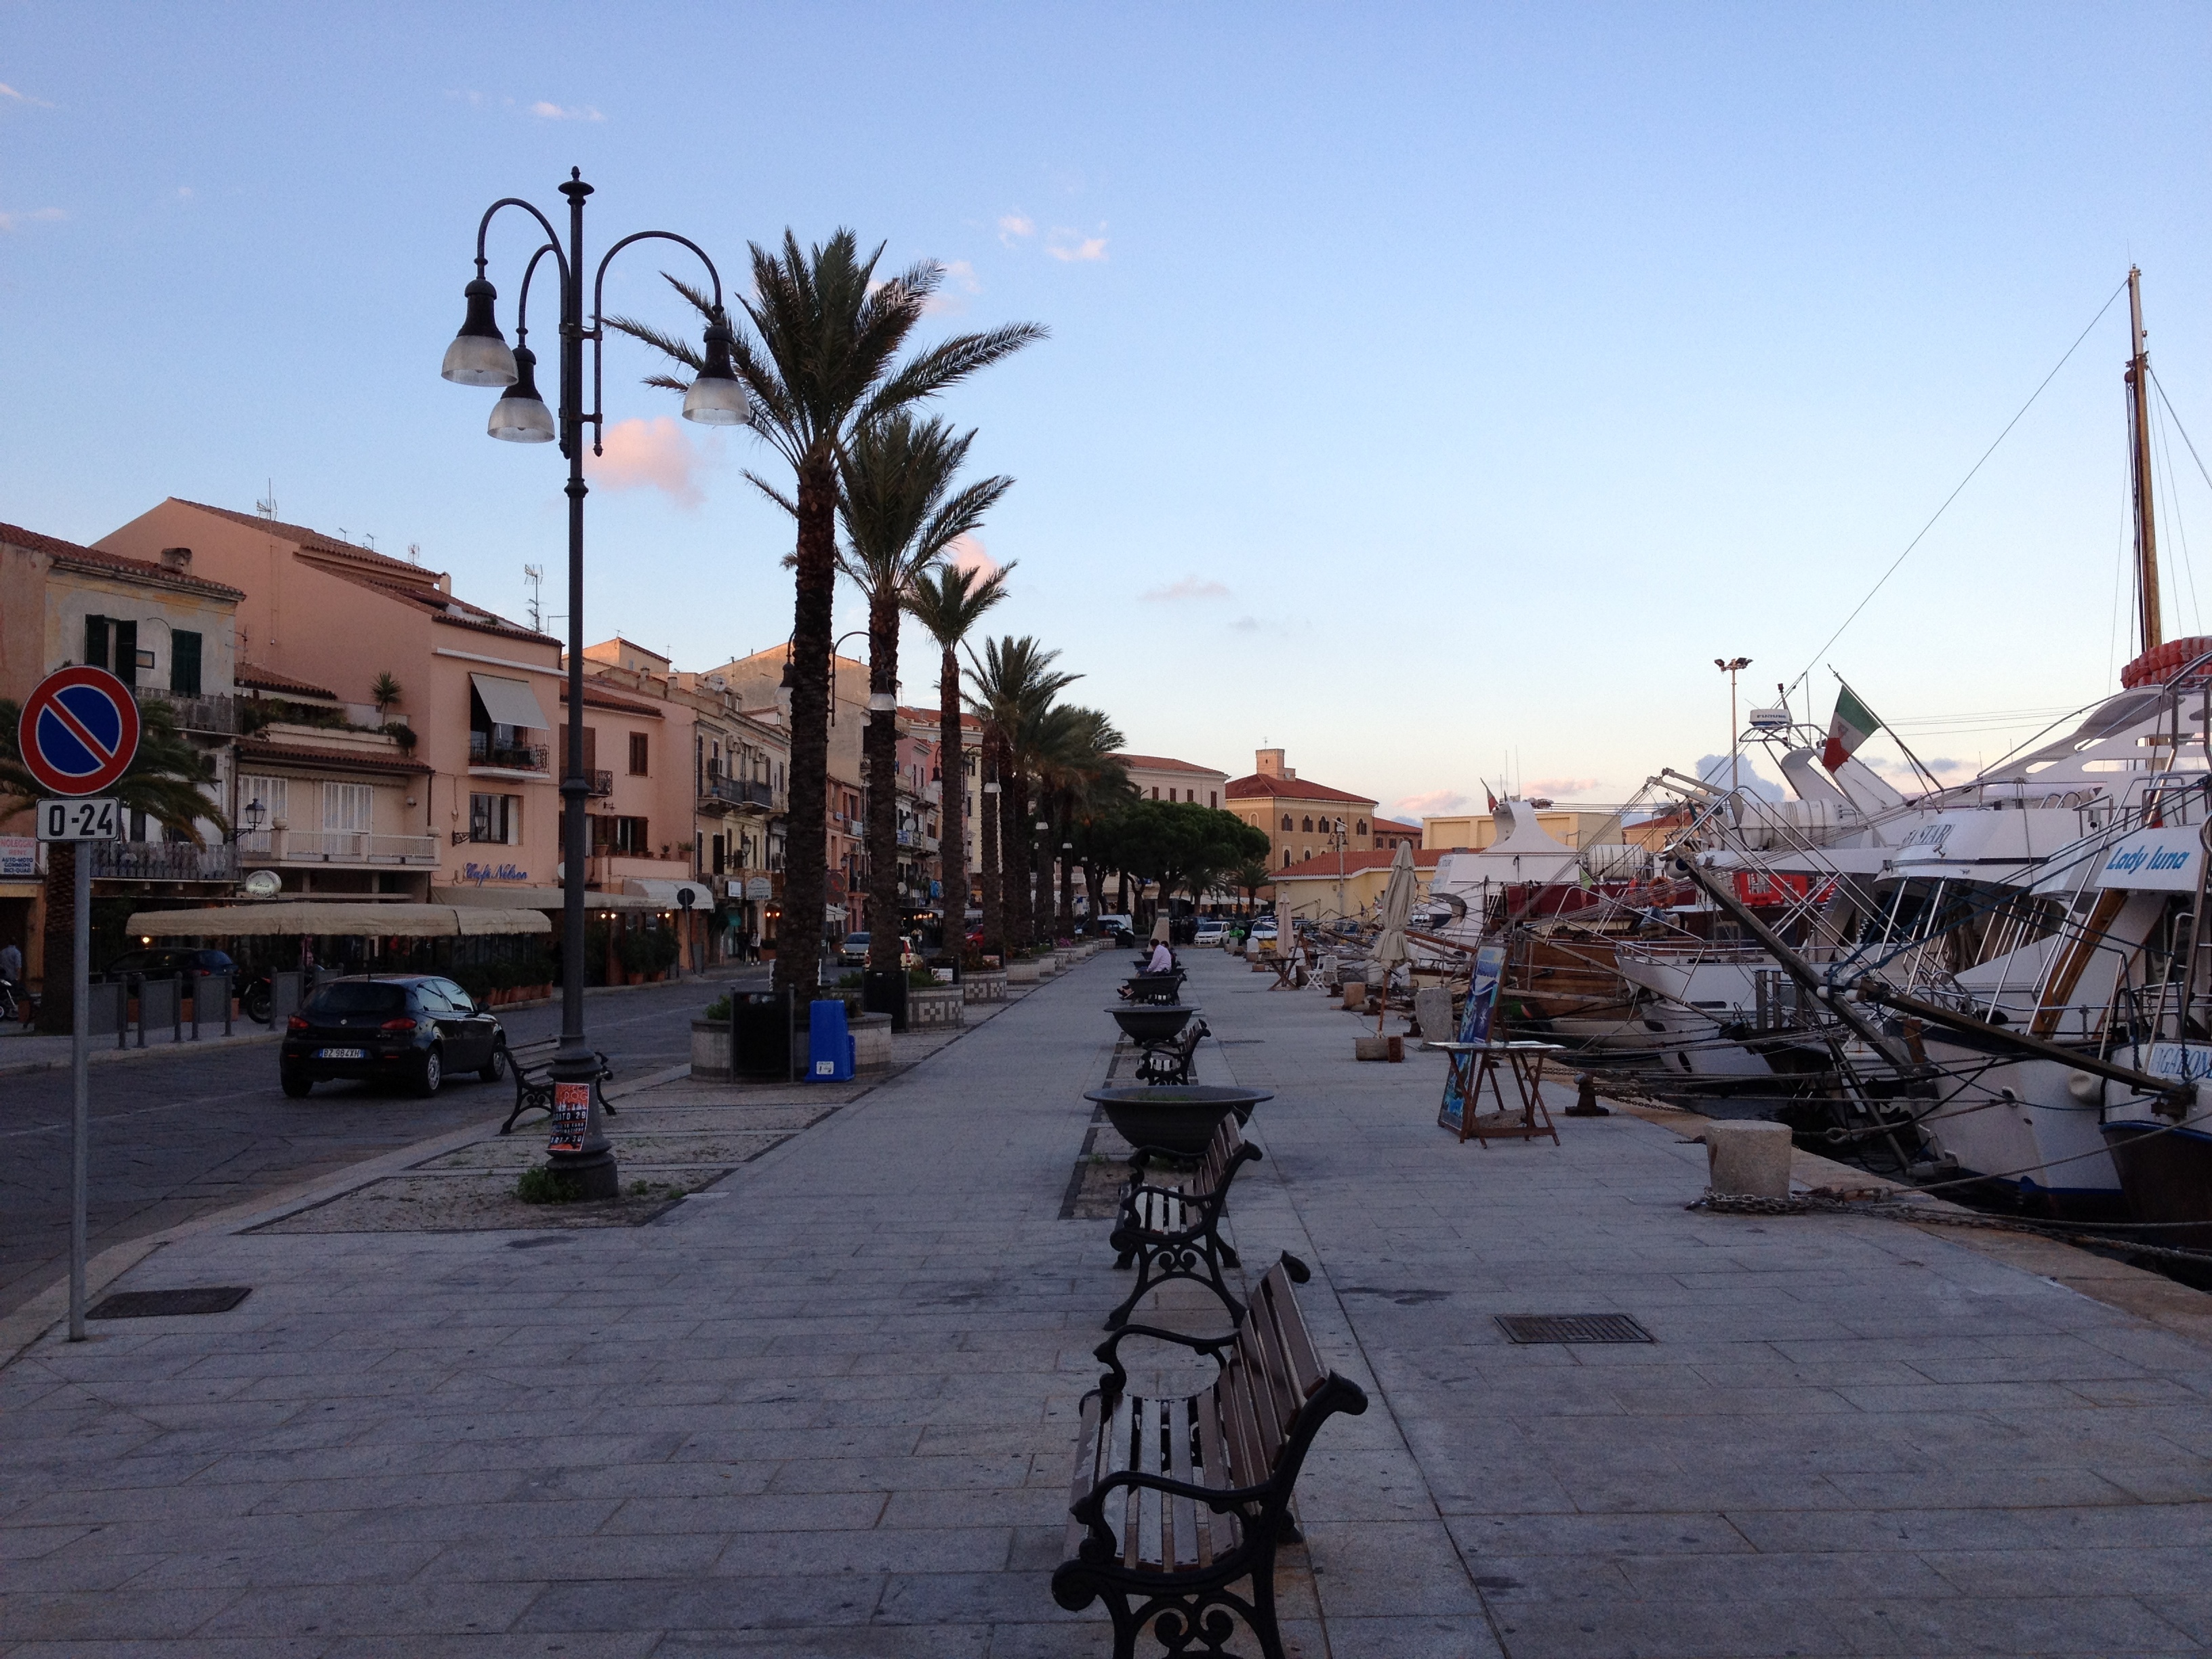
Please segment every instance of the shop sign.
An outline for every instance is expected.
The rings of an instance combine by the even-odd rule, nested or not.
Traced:
[[[480,886],[487,881],[527,883],[530,878],[527,871],[512,863],[483,864],[467,860],[463,866],[463,879]]]
[[[8,836],[0,837],[0,878],[34,878],[38,876],[35,837]]]

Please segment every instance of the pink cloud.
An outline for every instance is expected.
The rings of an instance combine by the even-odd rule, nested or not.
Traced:
[[[1464,811],[1474,805],[1470,798],[1461,793],[1443,788],[1400,799],[1395,805],[1394,814],[1404,819],[1417,820],[1425,816],[1443,816]]]
[[[980,536],[970,533],[957,538],[947,548],[946,562],[957,569],[975,572],[985,578],[1001,568],[988,554]]]
[[[1107,238],[1103,235],[1084,237],[1073,231],[1055,231],[1045,250],[1051,258],[1065,262],[1098,262],[1107,260]]]
[[[587,466],[599,487],[611,489],[654,489],[661,490],[681,507],[696,507],[703,497],[695,476],[699,457],[677,418],[665,416],[623,421],[607,428],[601,456],[587,457]]]
[[[1527,781],[1523,787],[1528,797],[1572,798],[1595,789],[1601,781],[1596,778],[1561,776],[1541,778]]]
[[[1194,574],[1173,583],[1157,586],[1144,592],[1139,598],[1148,601],[1164,601],[1228,598],[1231,590],[1218,580],[1200,578]]]

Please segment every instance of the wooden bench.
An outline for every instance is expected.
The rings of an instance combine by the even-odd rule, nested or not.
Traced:
[[[552,1115],[554,1102],[554,1083],[550,1074],[551,1063],[562,1040],[556,1036],[503,1049],[515,1087],[515,1103],[498,1133],[507,1135],[522,1113],[535,1109]],[[599,1066],[592,1079],[594,1090],[614,1075],[604,1052],[593,1051]],[[617,1116],[617,1109],[601,1096],[600,1109],[606,1116]]]
[[[1211,1032],[1202,1019],[1192,1019],[1177,1036],[1160,1042],[1143,1045],[1134,1074],[1146,1085],[1188,1085],[1192,1080],[1192,1068],[1198,1043]]]
[[[1137,1281],[1127,1297],[1106,1318],[1108,1329],[1124,1325],[1131,1310],[1150,1289],[1174,1279],[1188,1279],[1206,1285],[1224,1304],[1233,1322],[1246,1310],[1228,1287],[1221,1269],[1241,1265],[1236,1251],[1218,1233],[1230,1188],[1238,1168],[1264,1157],[1260,1149],[1243,1140],[1235,1114],[1224,1114],[1194,1172],[1176,1182],[1147,1180],[1149,1164],[1182,1162],[1179,1155],[1155,1148],[1138,1148],[1130,1161],[1133,1170],[1109,1241],[1118,1252],[1116,1267],[1137,1267]]]
[[[1238,1620],[1252,1632],[1266,1659],[1285,1659],[1273,1598],[1274,1559],[1279,1544],[1300,1540],[1291,1502],[1303,1462],[1319,1427],[1334,1413],[1364,1413],[1369,1402],[1358,1385],[1322,1368],[1291,1291],[1291,1257],[1267,1273],[1231,1334],[1208,1339],[1145,1327],[1123,1327],[1098,1352],[1112,1368],[1083,1404],[1072,1489],[1066,1559],[1051,1580],[1055,1602],[1073,1613],[1103,1597],[1115,1625],[1114,1659],[1133,1659],[1136,1642],[1148,1627],[1168,1654],[1224,1654]],[[1146,1397],[1130,1393],[1117,1346],[1136,1334],[1206,1353],[1220,1368],[1210,1387],[1189,1396]]]

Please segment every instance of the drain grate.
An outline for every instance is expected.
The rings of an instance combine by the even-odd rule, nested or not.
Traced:
[[[88,1319],[144,1318],[222,1313],[237,1307],[250,1293],[251,1286],[209,1286],[111,1293],[85,1312]]]
[[[1633,1319],[1620,1314],[1555,1315],[1496,1316],[1496,1321],[1514,1344],[1573,1343],[1653,1343],[1656,1339]]]

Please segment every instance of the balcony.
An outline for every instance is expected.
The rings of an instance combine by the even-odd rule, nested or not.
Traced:
[[[92,876],[98,879],[180,882],[234,883],[238,876],[238,858],[234,848],[228,843],[198,847],[189,843],[116,842],[83,843],[90,851]]]
[[[600,769],[589,774],[589,794],[592,799],[611,796],[613,789],[613,773],[610,770]]]
[[[314,831],[274,829],[240,836],[237,843],[240,855],[250,861],[283,866],[323,866],[362,867],[435,867],[439,860],[439,840],[435,836],[381,835],[357,832]]]
[[[763,782],[715,775],[706,779],[705,799],[710,801],[741,807],[750,806],[772,810],[775,804],[772,787]]]
[[[231,736],[237,735],[236,700],[229,695],[183,696],[149,687],[132,687],[134,700],[143,707],[160,702],[169,708],[179,730],[191,734]]]
[[[547,745],[502,744],[494,743],[489,734],[472,729],[470,738],[470,764],[471,768],[539,774],[546,773],[549,751]]]

